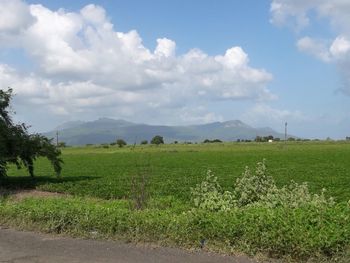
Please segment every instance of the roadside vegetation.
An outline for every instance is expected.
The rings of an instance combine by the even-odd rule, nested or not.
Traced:
[[[45,159],[37,160],[37,178],[23,177],[21,171],[10,169],[8,177],[0,181],[7,189],[24,188],[33,188],[49,191],[67,193],[72,196],[40,198],[34,197],[19,200],[9,194],[2,201],[0,207],[0,223],[21,228],[93,238],[121,239],[134,242],[153,242],[164,245],[171,245],[231,253],[242,252],[252,256],[261,255],[272,258],[281,258],[286,261],[305,262],[347,262],[350,242],[349,171],[350,144],[331,142],[291,142],[287,146],[282,143],[271,144],[239,143],[184,145],[179,144],[157,146],[149,145],[102,148],[96,146],[62,149],[65,165],[62,178],[49,177],[53,170]]]

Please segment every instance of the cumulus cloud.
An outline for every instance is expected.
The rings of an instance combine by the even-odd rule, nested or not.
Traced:
[[[7,17],[6,23],[0,21],[0,47],[4,46],[6,38],[12,37],[12,47],[21,48],[27,53],[34,66],[32,72],[19,72],[14,68],[0,62],[0,83],[2,87],[10,86],[14,88],[19,102],[30,105],[38,105],[58,115],[67,114],[72,116],[93,110],[103,115],[109,114],[118,117],[125,117],[137,114],[161,115],[163,111],[180,122],[188,120],[195,122],[217,120],[221,117],[199,108],[201,103],[214,100],[248,100],[267,101],[277,97],[268,90],[267,85],[272,79],[272,75],[263,69],[252,68],[249,64],[249,57],[241,47],[231,47],[222,55],[211,56],[200,50],[195,48],[184,54],[176,54],[176,42],[167,38],[158,38],[155,50],[145,47],[141,37],[135,29],[125,33],[117,31],[103,8],[92,4],[85,6],[78,12],[69,12],[63,9],[52,10],[42,5],[30,5],[18,0],[0,0],[0,15]]]
[[[311,0],[307,1],[299,0],[272,0],[270,9],[271,15],[271,22],[276,25],[288,25],[298,29],[300,32],[304,28],[312,25],[312,17],[328,20],[332,28],[337,35],[334,39],[321,39],[310,36],[304,36],[297,41],[297,45],[298,49],[312,55],[325,62],[336,64],[343,77],[344,83],[341,88],[344,93],[350,94],[350,14],[350,1],[346,0]]]
[[[0,0],[0,18],[1,16],[0,23],[0,30],[1,34],[14,34],[18,33],[23,30],[27,29],[34,21],[34,17],[32,16],[28,7],[26,4],[19,0]]]
[[[330,62],[331,60],[331,55],[328,49],[327,44],[325,41],[319,40],[314,39],[310,37],[303,37],[297,41],[297,46],[299,50],[313,55],[314,56],[326,62]]]

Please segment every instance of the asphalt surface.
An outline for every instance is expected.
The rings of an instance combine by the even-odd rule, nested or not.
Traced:
[[[5,229],[0,227],[0,262],[13,263],[21,263],[25,262],[34,263],[71,263],[82,262],[86,263],[95,262],[107,263],[111,262],[116,263],[134,263],[138,262],[147,263],[159,263],[164,262],[169,263],[178,262],[201,263],[217,262],[218,263],[253,263],[254,261],[244,257],[234,257],[224,256],[208,253],[201,251],[192,252],[180,249],[143,246],[139,246],[111,241],[103,241],[76,239],[64,237],[48,235],[30,232],[23,232],[10,229]]]

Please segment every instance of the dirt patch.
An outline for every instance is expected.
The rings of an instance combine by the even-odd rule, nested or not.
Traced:
[[[9,197],[14,200],[19,201],[29,197],[38,197],[42,198],[51,197],[65,197],[69,196],[68,194],[52,192],[42,191],[33,189],[29,190],[13,190],[1,189],[0,187],[0,198],[1,196],[5,196]]]

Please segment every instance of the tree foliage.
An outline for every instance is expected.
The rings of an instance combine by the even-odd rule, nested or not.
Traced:
[[[127,145],[126,141],[122,139],[117,139],[116,143],[121,149],[122,147]]]
[[[164,144],[164,141],[162,136],[157,135],[153,137],[151,141],[151,144],[157,144],[155,145]]]
[[[61,152],[57,147],[52,144],[51,140],[39,134],[29,134],[28,127],[24,123],[20,124],[16,124],[12,121],[10,104],[12,96],[12,89],[9,88],[7,91],[0,89],[0,177],[6,176],[9,163],[15,164],[17,168],[26,167],[31,177],[34,177],[34,162],[37,157],[46,157],[51,163],[57,175],[60,175],[62,167],[61,166],[63,162],[60,156]]]

